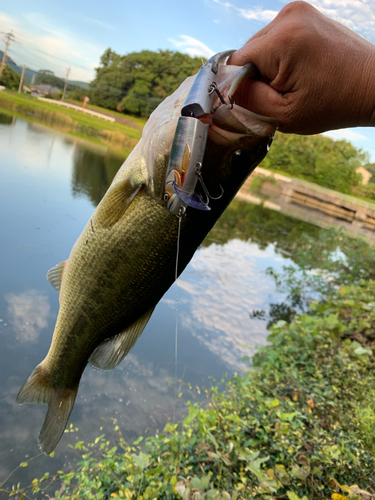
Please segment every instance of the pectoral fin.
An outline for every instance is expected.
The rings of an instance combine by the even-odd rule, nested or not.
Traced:
[[[105,228],[109,228],[119,221],[143,185],[136,183],[131,177],[127,177],[112,185],[98,207],[95,218],[97,222]]]
[[[92,354],[89,359],[90,365],[101,370],[110,370],[114,368],[123,360],[135,343],[143,331],[153,312],[154,308],[154,306],[135,322],[122,332],[114,337],[106,340],[99,345]]]
[[[46,276],[47,279],[52,286],[59,292],[61,287],[62,278],[65,267],[66,261],[63,261],[58,264],[49,270]]]

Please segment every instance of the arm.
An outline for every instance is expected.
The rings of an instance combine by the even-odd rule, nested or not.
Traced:
[[[272,22],[256,34],[241,48],[230,57],[229,64],[240,65],[251,62],[257,66],[261,75],[261,80],[247,80],[235,97],[236,103],[256,113],[278,119],[280,123],[280,131],[288,133],[312,134],[334,129],[359,126],[375,126],[375,46],[341,24],[326,17],[306,2],[298,1],[286,5]]]

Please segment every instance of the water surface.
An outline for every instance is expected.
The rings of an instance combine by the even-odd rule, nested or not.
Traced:
[[[125,360],[114,371],[103,373],[89,367],[85,370],[70,421],[89,439],[97,437],[101,424],[110,435],[113,417],[117,419],[125,437],[130,440],[141,434],[155,434],[169,420],[185,412],[184,399],[192,399],[194,391],[186,388],[183,398],[176,398],[177,386],[184,387],[177,379],[195,386],[208,386],[225,372],[230,375],[243,369],[242,357],[249,354],[249,348],[266,343],[266,323],[248,316],[253,309],[268,309],[270,303],[280,299],[273,281],[264,271],[270,266],[280,270],[283,264],[290,262],[288,257],[293,239],[305,231],[316,231],[313,227],[258,207],[235,201],[229,208],[178,280],[163,297],[141,337]],[[107,150],[21,119],[0,115],[0,248],[1,266],[0,289],[0,378],[0,483],[19,463],[39,453],[36,440],[44,419],[46,407],[41,405],[17,405],[15,401],[18,390],[34,368],[47,354],[58,311],[58,294],[45,279],[46,273],[51,267],[67,258],[73,245],[108,187],[122,160],[110,155]],[[53,458],[42,456],[14,475],[13,483],[30,480],[48,470],[52,473],[61,468],[67,469],[76,459],[66,446],[72,438],[65,433]],[[177,359],[176,352],[176,320],[177,324]]]

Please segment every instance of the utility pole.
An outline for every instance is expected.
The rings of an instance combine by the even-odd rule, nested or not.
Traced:
[[[65,99],[65,95],[68,81],[68,77],[70,72],[70,66],[67,71],[66,78],[65,77],[65,82],[62,98],[63,101]]]
[[[21,75],[19,87],[18,92],[20,95],[21,91],[24,78],[25,68],[26,65],[24,63],[22,73]]]
[[[13,42],[15,38],[12,32],[8,32],[5,36],[5,50],[3,56],[3,57],[0,68],[0,80],[1,80],[4,67],[5,67],[6,60],[6,56],[9,45],[12,40]]]

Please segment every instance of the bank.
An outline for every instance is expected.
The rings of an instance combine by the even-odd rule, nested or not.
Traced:
[[[324,228],[334,227],[345,229],[350,235],[365,237],[371,244],[375,244],[375,205],[373,201],[363,199],[324,187],[305,180],[283,175],[257,166],[257,168],[244,184],[238,194],[239,199],[255,204],[263,203],[265,207]]]
[[[143,127],[147,120],[127,116],[117,113],[104,110],[107,114],[113,115],[118,120],[114,122],[107,121],[97,117],[88,115],[74,109],[59,107],[52,103],[39,100],[38,98],[25,94],[18,94],[11,91],[3,92],[0,92],[0,111],[4,113],[46,125],[57,130],[107,146],[125,159],[138,142],[141,136]],[[120,123],[117,115],[120,115],[124,123]]]

